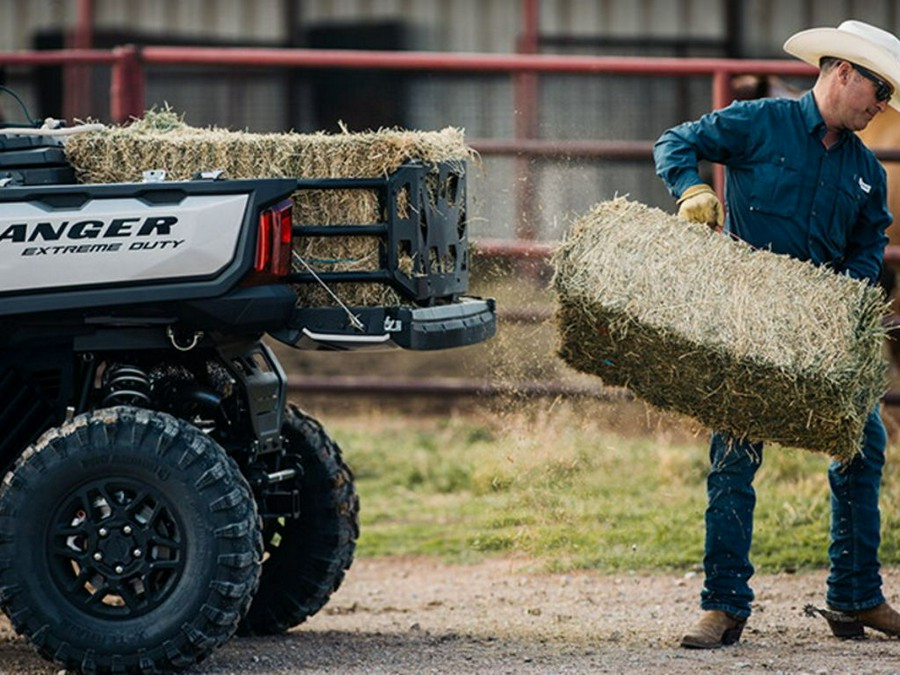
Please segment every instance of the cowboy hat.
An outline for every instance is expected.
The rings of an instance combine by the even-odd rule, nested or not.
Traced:
[[[893,34],[860,21],[846,20],[836,28],[827,27],[810,29],[799,32],[787,39],[783,47],[786,52],[818,68],[820,59],[825,56],[834,57],[854,63],[872,71],[893,86],[894,91],[888,103],[895,109],[900,110],[900,40]]]

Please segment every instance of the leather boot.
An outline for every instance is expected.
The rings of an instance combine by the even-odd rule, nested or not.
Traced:
[[[885,602],[871,609],[855,612],[839,612],[850,620],[841,620],[827,619],[833,635],[840,638],[859,639],[864,637],[864,626],[891,636],[900,636],[900,614],[892,608]]]
[[[693,626],[681,641],[681,646],[686,648],[703,649],[711,649],[733,644],[739,641],[741,634],[746,623],[746,619],[741,619],[719,610],[709,610],[704,612],[699,622]]]

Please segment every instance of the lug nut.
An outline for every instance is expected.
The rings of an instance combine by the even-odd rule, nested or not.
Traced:
[[[93,559],[96,561],[101,561],[103,556],[102,557],[102,553],[98,551],[93,554]]]
[[[105,527],[101,527],[98,532],[101,537],[105,537],[108,535],[108,531]]]
[[[129,535],[132,533],[132,529],[130,525],[125,525],[123,529],[124,534]]]
[[[122,573],[124,570],[123,566],[119,565],[118,564],[115,568],[115,572],[118,574],[122,574]]]
[[[141,557],[143,551],[139,548],[135,548],[132,553],[133,557],[137,558]]]

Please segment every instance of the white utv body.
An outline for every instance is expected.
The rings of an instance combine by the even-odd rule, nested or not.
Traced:
[[[411,164],[386,177],[345,180],[227,180],[205,175],[193,180],[100,185],[77,184],[58,139],[5,128],[0,133],[0,451],[0,606],[43,656],[68,669],[90,673],[176,672],[198,662],[234,634],[280,634],[322,609],[352,563],[358,532],[358,498],[340,450],[316,421],[286,401],[286,377],[263,335],[300,348],[338,350],[366,348],[446,349],[487,340],[496,330],[493,301],[467,297],[468,261],[464,166]],[[291,223],[291,195],[301,189],[377,190],[383,223],[326,227]],[[380,266],[376,271],[318,274],[291,266],[294,239],[304,236],[379,236]],[[390,284],[405,301],[386,307],[301,306],[297,291],[305,283],[340,288],[348,280]],[[419,261],[413,275],[400,270],[401,253]],[[400,191],[412,198],[411,208],[397,209]]]

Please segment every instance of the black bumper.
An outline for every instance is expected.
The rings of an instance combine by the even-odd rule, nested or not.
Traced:
[[[273,337],[285,343],[301,349],[328,350],[365,350],[395,348],[424,351],[454,348],[475,344],[489,339],[496,331],[496,311],[493,299],[463,298],[456,302],[433,307],[362,307],[296,308],[289,329],[273,332]]]

